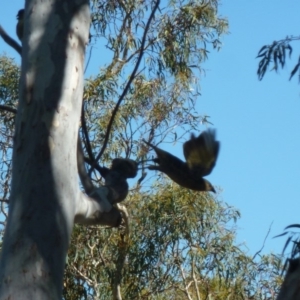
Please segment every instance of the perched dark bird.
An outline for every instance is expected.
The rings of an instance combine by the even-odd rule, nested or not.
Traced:
[[[18,11],[17,17],[18,23],[17,21],[16,31],[17,35],[21,42],[22,42],[23,35],[24,19],[24,11],[26,10],[22,9]]]
[[[111,168],[109,169],[105,167],[100,167],[99,170],[102,177],[106,180],[109,173],[113,172],[111,171],[117,172],[125,179],[132,178],[136,177],[138,169],[138,166],[136,162],[130,159],[120,158],[114,158],[112,162]]]
[[[211,129],[203,132],[197,137],[192,134],[191,139],[184,143],[183,150],[186,161],[186,163],[169,153],[145,141],[144,142],[155,150],[157,157],[153,161],[159,165],[152,165],[148,167],[151,170],[157,170],[163,172],[178,184],[186,188],[198,191],[210,191],[215,192],[215,190],[211,183],[202,177],[209,175],[214,167],[216,162],[219,150],[220,144],[215,138],[215,131]]]
[[[124,200],[127,196],[129,187],[127,181],[128,178],[133,178],[137,176],[138,166],[136,162],[130,159],[116,158],[112,161],[111,169],[102,166],[99,170],[101,175],[105,180],[105,185],[109,190],[108,198],[112,204],[118,203]]]

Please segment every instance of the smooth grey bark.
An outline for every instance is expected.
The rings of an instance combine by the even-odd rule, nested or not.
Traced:
[[[110,223],[117,222],[120,215],[105,198],[105,194],[95,198],[83,195],[79,188],[77,170],[77,141],[83,90],[83,71],[85,47],[88,41],[90,19],[89,0],[64,0],[36,1],[26,0],[24,37],[22,48],[22,63],[20,85],[20,98],[16,120],[13,155],[13,169],[9,213],[2,249],[0,265],[0,299],[61,299],[64,267],[69,242],[75,218],[79,222],[88,224],[91,218],[95,223]]]

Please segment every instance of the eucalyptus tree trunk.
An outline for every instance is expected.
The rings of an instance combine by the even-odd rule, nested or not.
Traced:
[[[115,226],[119,216],[109,203],[103,204],[101,199],[96,200],[82,194],[79,188],[77,168],[77,140],[82,101],[84,56],[89,33],[90,19],[89,0],[59,1],[34,1],[28,0],[25,7],[24,36],[22,46],[22,62],[20,84],[19,103],[16,120],[13,155],[13,171],[8,220],[3,243],[0,265],[0,299],[61,299],[64,268],[67,251],[74,221],[85,223],[106,223],[102,216],[113,212],[109,222]]]

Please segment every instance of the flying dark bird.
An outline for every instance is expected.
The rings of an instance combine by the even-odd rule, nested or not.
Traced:
[[[191,139],[184,143],[183,150],[186,161],[186,163],[169,153],[145,141],[146,144],[153,148],[158,157],[152,160],[158,165],[148,166],[148,169],[161,171],[171,178],[175,182],[183,187],[198,191],[211,191],[215,193],[215,190],[211,183],[202,177],[209,175],[214,167],[217,159],[220,145],[219,141],[216,141],[215,134],[215,130],[209,129],[203,132],[196,138],[192,133]]]
[[[19,10],[19,11],[17,15],[17,17],[18,23],[17,21],[16,31],[17,35],[21,42],[22,42],[23,35],[24,19],[24,9],[23,9]]]

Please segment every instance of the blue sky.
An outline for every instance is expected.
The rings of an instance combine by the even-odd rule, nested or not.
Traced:
[[[229,34],[223,37],[223,47],[219,52],[211,51],[208,61],[203,65],[206,71],[200,82],[202,96],[198,98],[197,107],[199,114],[208,115],[216,128],[218,138],[221,142],[221,152],[215,169],[208,179],[223,190],[219,198],[239,209],[242,215],[238,223],[238,243],[245,242],[249,249],[249,254],[253,254],[260,249],[270,226],[273,221],[271,232],[266,242],[263,253],[281,252],[286,238],[271,239],[276,235],[282,233],[284,227],[293,223],[300,223],[298,212],[299,203],[300,155],[300,87],[297,76],[288,82],[289,74],[300,54],[300,42],[293,44],[294,51],[291,60],[287,60],[287,66],[277,74],[268,72],[262,82],[258,81],[256,73],[258,62],[255,58],[259,49],[264,45],[289,35],[299,35],[299,20],[300,2],[295,0],[259,0],[222,1],[219,12],[229,20]],[[11,4],[2,5],[0,13],[0,23],[9,33],[15,33],[15,19],[17,12],[23,5],[23,1],[11,1]],[[19,61],[18,55],[1,41],[0,52],[14,57]],[[95,70],[88,70],[95,74],[101,65],[93,63]],[[176,150],[182,158],[181,145],[177,145]]]
[[[292,60],[287,62],[287,67],[278,74],[270,71],[260,83],[257,78],[256,73],[258,62],[255,58],[259,49],[264,45],[290,35],[299,35],[299,20],[297,16],[300,9],[300,1],[260,1],[224,1],[220,8],[220,13],[228,17],[230,34],[223,38],[223,47],[219,53],[212,53],[205,65],[206,77],[202,79],[202,95],[198,103],[199,112],[209,115],[218,130],[218,136],[222,144],[218,164],[209,179],[223,188],[222,199],[240,210],[242,217],[238,224],[239,230],[238,241],[245,241],[251,253],[259,250],[270,225],[273,221],[272,230],[265,246],[265,253],[270,251],[281,252],[286,238],[270,238],[282,232],[284,227],[293,223],[300,223],[298,212],[299,202],[300,155],[300,87],[297,76],[288,82],[289,74],[300,54],[300,46],[295,44]]]

